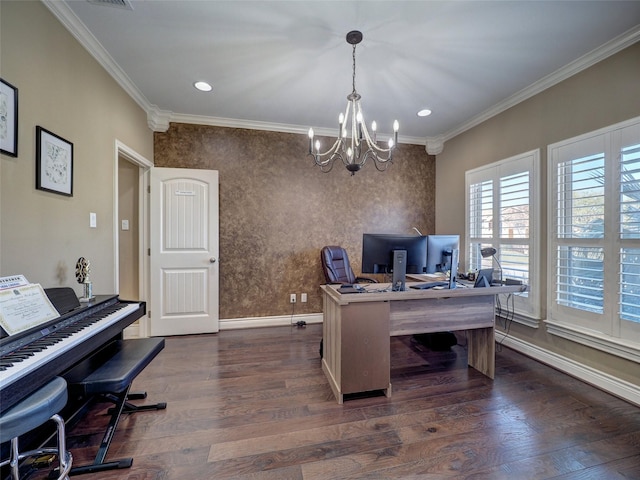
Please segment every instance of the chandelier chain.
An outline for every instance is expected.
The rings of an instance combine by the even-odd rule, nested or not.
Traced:
[[[356,46],[354,43],[353,48],[352,54],[353,64],[352,85],[352,90],[355,95],[356,91],[355,83],[356,71]]]

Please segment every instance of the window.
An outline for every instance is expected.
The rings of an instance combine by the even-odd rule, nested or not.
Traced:
[[[502,279],[509,278],[519,280],[529,286],[528,291],[516,297],[515,302],[516,313],[530,317],[539,318],[539,254],[538,239],[531,233],[539,230],[539,182],[538,167],[540,160],[540,150],[535,150],[466,172],[467,211],[466,216],[467,265],[469,270],[478,270],[482,268],[501,268]],[[483,258],[480,251],[486,247],[496,248],[495,261],[493,257]]]
[[[620,211],[619,233],[622,240],[640,240],[640,138],[637,138],[638,144],[621,147],[621,165],[619,177]],[[640,323],[640,249],[630,243],[627,247],[626,242],[622,246],[620,254],[620,282],[619,286],[620,300],[620,316],[622,320]]]
[[[549,319],[552,324],[564,325],[584,334],[602,338],[620,339],[624,343],[640,343],[640,118],[549,146],[549,228],[550,236],[548,250]]]

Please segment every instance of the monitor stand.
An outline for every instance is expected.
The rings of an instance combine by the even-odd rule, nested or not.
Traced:
[[[392,291],[404,291],[406,288],[405,282],[406,280],[406,270],[407,250],[393,250]]]
[[[451,257],[451,264],[449,282],[449,289],[455,289],[457,286],[456,278],[457,280],[457,270],[459,258],[459,249],[453,249]]]

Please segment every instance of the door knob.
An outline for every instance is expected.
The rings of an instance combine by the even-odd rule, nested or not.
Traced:
[[[209,259],[210,263],[212,263],[212,264],[216,262],[216,258],[213,257]]]

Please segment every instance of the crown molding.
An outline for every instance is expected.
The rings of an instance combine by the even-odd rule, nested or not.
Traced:
[[[170,118],[170,122],[177,123],[183,123],[245,129],[269,131],[307,135],[309,126],[305,126],[267,122],[253,121],[238,119],[171,113]],[[418,137],[398,136],[398,144],[412,144],[423,145],[426,139]],[[313,127],[316,136],[320,136],[335,137],[338,129],[319,128]],[[392,136],[388,135],[385,137],[383,133],[382,135],[378,135],[380,141],[384,141]]]
[[[640,40],[640,24],[554,72],[502,101],[462,124],[443,134],[443,143],[520,103],[565,80],[632,45]]]
[[[147,112],[147,120],[149,128],[154,132],[160,132],[164,133],[169,129],[172,118],[172,112],[170,111],[162,110],[158,107],[156,105],[152,105],[150,109]]]
[[[154,131],[167,131],[170,122],[197,124],[301,134],[306,134],[308,127],[294,125],[173,113],[169,111],[160,110],[156,105],[152,105],[64,1],[40,0],[79,42],[117,82],[147,114],[149,128]],[[443,151],[445,142],[545,90],[561,82],[635,43],[640,41],[640,24],[585,55],[486,110],[480,114],[444,133],[429,138],[399,136],[398,143],[424,145],[429,154],[437,155]],[[336,131],[330,129],[314,128],[317,135],[334,136]]]
[[[443,152],[444,146],[444,135],[439,135],[434,137],[427,137],[425,146],[426,152],[430,155],[437,155]]]
[[[184,123],[234,128],[269,131],[300,134],[307,134],[306,128],[298,125],[283,124],[267,122],[253,121],[241,119],[236,119],[186,114],[172,113],[169,120],[174,123]]]
[[[41,0],[42,2],[73,36],[96,60],[116,81],[125,91],[147,114],[153,107],[146,98],[126,74],[118,65],[95,37],[68,6],[65,1]]]

